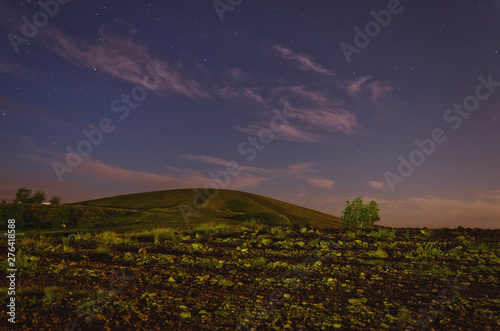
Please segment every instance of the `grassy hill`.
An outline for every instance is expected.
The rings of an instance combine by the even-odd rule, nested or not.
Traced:
[[[257,219],[267,224],[274,225],[309,225],[319,228],[340,227],[340,219],[334,216],[274,199],[262,196],[239,191],[225,190],[220,190],[208,199],[203,194],[203,189],[179,189],[131,194],[79,202],[78,205],[108,208],[130,209],[136,212],[123,216],[115,217],[111,220],[113,224],[121,224],[124,230],[135,230],[139,228],[146,228],[172,226],[190,226],[210,221],[223,222],[236,225],[245,220]]]

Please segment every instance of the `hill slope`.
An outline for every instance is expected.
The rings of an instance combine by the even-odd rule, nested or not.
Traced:
[[[131,194],[79,202],[80,205],[94,206],[110,208],[132,209],[138,211],[140,220],[147,223],[153,222],[158,223],[161,219],[165,226],[174,226],[191,225],[211,221],[223,221],[229,224],[236,224],[243,220],[259,219],[268,224],[279,225],[292,225],[296,224],[309,225],[319,228],[340,227],[340,219],[334,216],[267,197],[239,191],[225,190],[220,190],[208,199],[203,195],[203,189],[179,189]]]

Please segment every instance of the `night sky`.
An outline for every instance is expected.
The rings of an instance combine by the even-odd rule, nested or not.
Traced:
[[[400,227],[470,227],[499,228],[500,218],[500,1],[259,1],[250,0],[194,1],[92,1],[56,0],[28,1],[0,0],[0,199],[12,200],[20,186],[45,191],[48,198],[59,195],[64,203],[116,195],[168,189],[203,187],[233,189],[259,194],[340,216],[346,202],[361,194],[367,204],[372,198],[378,202],[382,219],[379,224]]]

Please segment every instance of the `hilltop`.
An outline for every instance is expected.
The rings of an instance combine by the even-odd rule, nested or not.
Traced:
[[[280,225],[284,226],[297,225],[308,225],[320,228],[340,227],[340,218],[310,209],[263,196],[239,191],[227,190],[220,190],[208,199],[203,195],[203,189],[176,189],[123,195],[79,202],[71,205],[79,205],[106,208],[129,209],[136,212],[125,217],[124,223],[130,223],[132,217],[136,218],[133,223],[141,222],[144,227],[158,226],[179,226],[192,225],[211,221],[224,222],[228,224],[238,224],[243,221],[254,219],[270,225]],[[112,223],[117,223],[118,219],[114,219]]]

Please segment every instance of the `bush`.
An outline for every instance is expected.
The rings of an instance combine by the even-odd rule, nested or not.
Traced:
[[[349,228],[356,228],[373,227],[374,223],[380,220],[380,217],[378,213],[377,203],[373,200],[367,205],[364,205],[362,201],[362,197],[357,196],[352,203],[346,200],[346,206],[341,217],[342,225]]]

